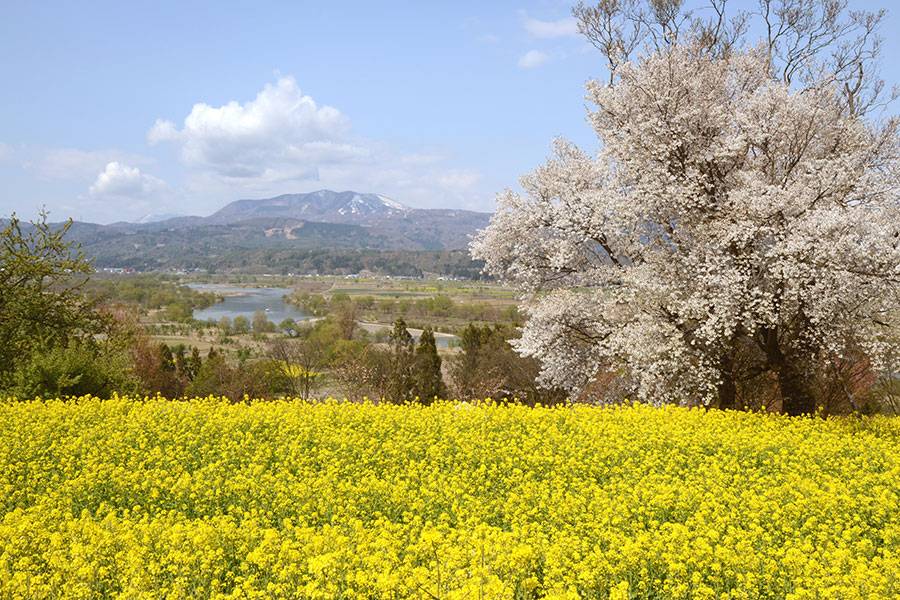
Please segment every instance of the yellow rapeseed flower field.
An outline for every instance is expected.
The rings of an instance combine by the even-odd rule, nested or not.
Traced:
[[[649,407],[595,408],[583,406],[551,408],[443,403],[427,406],[284,402],[233,404],[212,398],[183,401],[84,398],[76,401],[0,402],[0,598],[722,598],[897,598],[900,594],[900,420],[887,418],[795,419],[770,415]]]

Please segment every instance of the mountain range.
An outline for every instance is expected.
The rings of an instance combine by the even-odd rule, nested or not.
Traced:
[[[139,269],[162,268],[188,268],[220,263],[227,256],[230,264],[237,262],[241,253],[255,253],[256,261],[264,261],[267,254],[295,251],[422,251],[443,252],[465,250],[472,234],[489,224],[490,213],[453,209],[423,209],[411,208],[379,194],[321,190],[316,192],[280,195],[272,198],[236,200],[207,217],[191,216],[166,217],[149,215],[137,223],[119,222],[107,225],[77,222],[71,227],[70,236],[81,244],[86,254],[93,257],[98,267],[132,266]]]

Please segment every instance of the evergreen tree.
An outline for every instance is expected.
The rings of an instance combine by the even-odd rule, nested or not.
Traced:
[[[175,372],[178,378],[187,378],[186,373],[186,355],[185,357],[186,348],[184,344],[178,344],[171,348],[170,349]]]
[[[415,353],[415,358],[413,372],[413,387],[415,395],[424,403],[430,403],[436,398],[446,397],[446,389],[442,376],[441,368],[442,360],[437,351],[434,334],[431,327],[426,327],[421,335]]]
[[[462,399],[471,399],[479,396],[483,391],[479,381],[482,377],[480,366],[482,362],[482,348],[487,345],[492,337],[492,330],[488,325],[481,326],[471,322],[459,335],[460,352],[455,355],[450,363],[450,373],[455,389],[455,393]]]
[[[185,361],[185,369],[189,380],[193,380],[202,365],[202,361],[198,347],[192,347],[191,354]]]
[[[407,328],[405,321],[401,318],[396,320],[389,337],[389,342],[391,353],[391,365],[390,376],[387,388],[387,397],[389,401],[400,403],[411,400],[414,394],[413,386],[414,382],[413,374],[414,354],[415,348],[413,339]]]
[[[168,345],[164,343],[159,343],[158,350],[160,358],[160,365],[163,371],[174,373],[176,370],[175,360],[171,351]]]

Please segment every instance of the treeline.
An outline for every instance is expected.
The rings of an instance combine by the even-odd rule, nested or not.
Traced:
[[[346,249],[240,248],[215,252],[201,248],[194,250],[163,247],[142,252],[121,250],[111,254],[94,247],[96,265],[103,267],[122,267],[145,271],[169,269],[198,270],[214,273],[314,273],[324,275],[342,275],[355,274],[368,271],[374,274],[404,277],[422,277],[429,273],[466,279],[484,279],[482,262],[472,260],[465,250],[439,251],[422,251]]]
[[[311,273],[337,275],[355,274],[367,271],[379,275],[421,277],[429,273],[468,279],[482,279],[483,262],[472,260],[465,250],[443,251],[358,250],[330,249],[265,249],[263,250],[231,252],[211,261],[208,267],[210,272],[224,272],[235,271],[253,273]]]
[[[327,295],[298,291],[288,296],[286,300],[312,315],[319,316],[330,314],[340,314],[348,312],[357,318],[380,322],[391,321],[398,316],[415,326],[426,326],[439,323],[447,325],[439,329],[445,331],[457,330],[455,325],[473,322],[519,324],[522,320],[520,313],[515,305],[484,302],[459,302],[444,294],[418,298],[379,298],[369,295],[351,296],[345,293]]]
[[[546,389],[537,384],[538,365],[536,360],[519,356],[509,343],[517,334],[511,327],[470,324],[461,331],[458,351],[442,357],[438,352],[433,330],[427,326],[416,341],[402,319],[397,319],[383,342],[335,312],[313,323],[301,324],[281,335],[268,336],[264,350],[253,353],[245,348],[237,352],[237,360],[228,360],[222,351],[213,351],[203,360],[196,350],[180,346],[170,349],[158,344],[156,354],[140,363],[135,371],[148,390],[161,392],[171,397],[217,395],[233,399],[290,397],[303,399],[329,397],[363,400],[430,403],[436,398],[513,398],[526,403],[552,404],[565,400],[563,391]]]
[[[133,275],[118,275],[112,278],[94,276],[83,285],[84,294],[98,302],[105,304],[120,302],[135,305],[146,311],[161,310],[164,320],[185,322],[192,318],[194,310],[208,307],[216,303],[219,299],[214,293],[202,292],[181,284],[173,277],[160,274],[137,274]]]
[[[565,394],[558,390],[543,389],[537,382],[539,366],[533,359],[520,357],[509,344],[516,334],[511,327],[470,324],[461,331],[459,350],[444,357],[438,354],[432,329],[426,326],[416,344],[403,319],[396,320],[384,343],[372,343],[366,332],[353,326],[338,313],[334,313],[308,328],[301,329],[296,339],[277,341],[278,351],[270,357],[285,363],[303,366],[303,373],[318,373],[316,377],[304,379],[302,390],[294,390],[303,398],[325,389],[327,394],[354,400],[383,398],[393,402],[421,401],[430,402],[436,397],[464,399],[485,398],[515,398],[522,402],[550,404],[565,400]]]

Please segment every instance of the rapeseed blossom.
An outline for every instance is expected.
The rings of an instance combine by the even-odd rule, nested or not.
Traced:
[[[650,406],[529,408],[517,405],[437,403],[433,406],[282,402],[231,403],[213,398],[184,401],[82,398],[78,400],[0,403],[0,597],[5,598],[635,598],[891,598],[900,595],[900,471],[898,439],[900,421],[890,418],[820,419]]]

